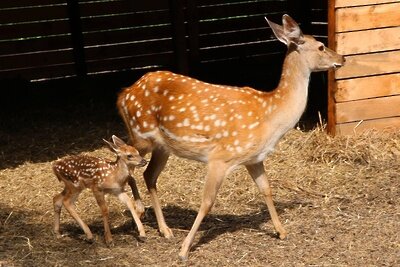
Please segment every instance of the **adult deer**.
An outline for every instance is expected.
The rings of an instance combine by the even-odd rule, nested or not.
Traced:
[[[122,91],[117,102],[120,113],[127,127],[134,146],[138,149],[141,155],[152,152],[150,163],[144,173],[144,177],[152,202],[161,234],[168,238],[173,236],[172,232],[165,222],[156,191],[156,180],[165,166],[170,153],[186,158],[204,162],[208,165],[201,205],[193,225],[182,245],[179,255],[181,259],[186,260],[196,233],[203,219],[213,206],[218,191],[224,178],[238,165],[244,165],[254,180],[265,199],[273,224],[281,239],[285,238],[287,234],[280,221],[273,203],[271,189],[264,170],[263,161],[281,137],[297,123],[306,106],[310,73],[314,71],[323,71],[343,65],[344,58],[317,41],[311,36],[303,35],[297,23],[287,15],[283,15],[283,27],[266,19],[276,37],[289,48],[283,66],[282,74],[278,87],[271,92],[263,92],[247,87],[237,87],[216,85],[203,82],[184,76],[165,71],[147,73],[131,86]]]

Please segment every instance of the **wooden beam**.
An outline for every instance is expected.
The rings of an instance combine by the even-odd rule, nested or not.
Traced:
[[[367,120],[383,118],[390,117],[400,116],[400,94],[395,96],[385,97],[354,101],[338,103],[336,105],[336,122],[339,123],[354,122],[362,120]]]
[[[346,56],[346,64],[341,68],[336,71],[336,79],[352,78],[357,77],[363,77],[367,76],[394,73],[400,72],[400,50],[395,51],[370,54],[351,56]]]
[[[354,7],[350,8],[345,8],[337,9],[336,14],[336,32],[343,32],[361,30],[396,26],[400,26],[400,1],[395,3],[391,3],[379,5],[367,6]]]
[[[335,98],[336,102],[342,102],[358,100],[370,98],[382,97],[387,96],[396,95],[400,95],[400,74],[391,74],[389,75],[374,76],[361,78],[341,80],[337,81],[337,90],[335,94]]]

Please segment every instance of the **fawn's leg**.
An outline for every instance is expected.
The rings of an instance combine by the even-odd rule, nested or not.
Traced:
[[[93,188],[93,193],[100,208],[102,215],[103,220],[104,228],[105,241],[108,246],[112,245],[113,240],[112,237],[109,224],[109,212],[107,204],[105,200],[104,192],[99,190],[95,188]]]
[[[279,234],[280,239],[284,239],[286,237],[287,233],[283,227],[280,221],[273,202],[272,195],[272,191],[265,173],[264,167],[262,162],[246,166],[249,173],[257,185],[260,191],[263,195],[269,211],[275,229]]]
[[[67,192],[64,197],[63,202],[64,207],[65,207],[70,214],[77,222],[83,230],[86,235],[87,240],[91,243],[94,239],[93,240],[93,235],[89,228],[82,220],[78,214],[75,209],[75,201],[78,196],[80,192],[76,192],[70,193],[72,192]]]
[[[135,210],[135,208],[132,199],[124,192],[123,192],[119,194],[118,197],[122,202],[126,204],[130,211],[137,226],[139,233],[140,238],[144,239],[146,237],[145,233],[144,228],[138,215]]]
[[[144,206],[141,200],[140,196],[135,179],[131,176],[129,176],[128,181],[128,183],[131,188],[132,192],[135,202],[135,208],[137,215],[138,213],[139,218],[142,218],[145,210]]]
[[[55,214],[54,227],[54,233],[58,239],[62,237],[60,231],[60,216],[63,203],[63,201],[66,189],[64,189],[61,193],[57,194],[53,199],[53,202]]]
[[[203,191],[203,196],[201,205],[198,213],[194,223],[189,233],[183,242],[179,255],[182,260],[187,260],[189,251],[193,243],[193,241],[203,219],[208,213],[211,209],[215,201],[217,193],[221,185],[224,178],[227,174],[230,166],[222,162],[218,161],[209,161],[207,168],[207,174]]]
[[[169,238],[173,237],[173,234],[171,230],[167,225],[164,218],[161,208],[160,202],[157,193],[156,185],[157,179],[159,175],[164,168],[168,160],[169,154],[163,150],[159,149],[155,149],[152,153],[151,159],[144,173],[144,177],[151,199],[154,211],[156,216],[159,229],[160,232],[164,237]]]

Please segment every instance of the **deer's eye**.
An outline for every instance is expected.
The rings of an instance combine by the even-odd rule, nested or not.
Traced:
[[[324,51],[325,50],[325,46],[324,45],[320,45],[318,49],[320,50],[318,51]]]
[[[130,160],[134,159],[133,155],[129,154],[127,156],[128,161],[129,160]]]

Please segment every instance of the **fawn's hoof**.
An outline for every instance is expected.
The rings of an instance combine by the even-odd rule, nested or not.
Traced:
[[[162,230],[160,230],[161,235],[166,238],[169,239],[173,238],[174,236],[172,230],[169,228],[167,227]]]
[[[147,237],[142,235],[140,235],[139,234],[138,239],[140,242],[145,242],[147,239]]]

